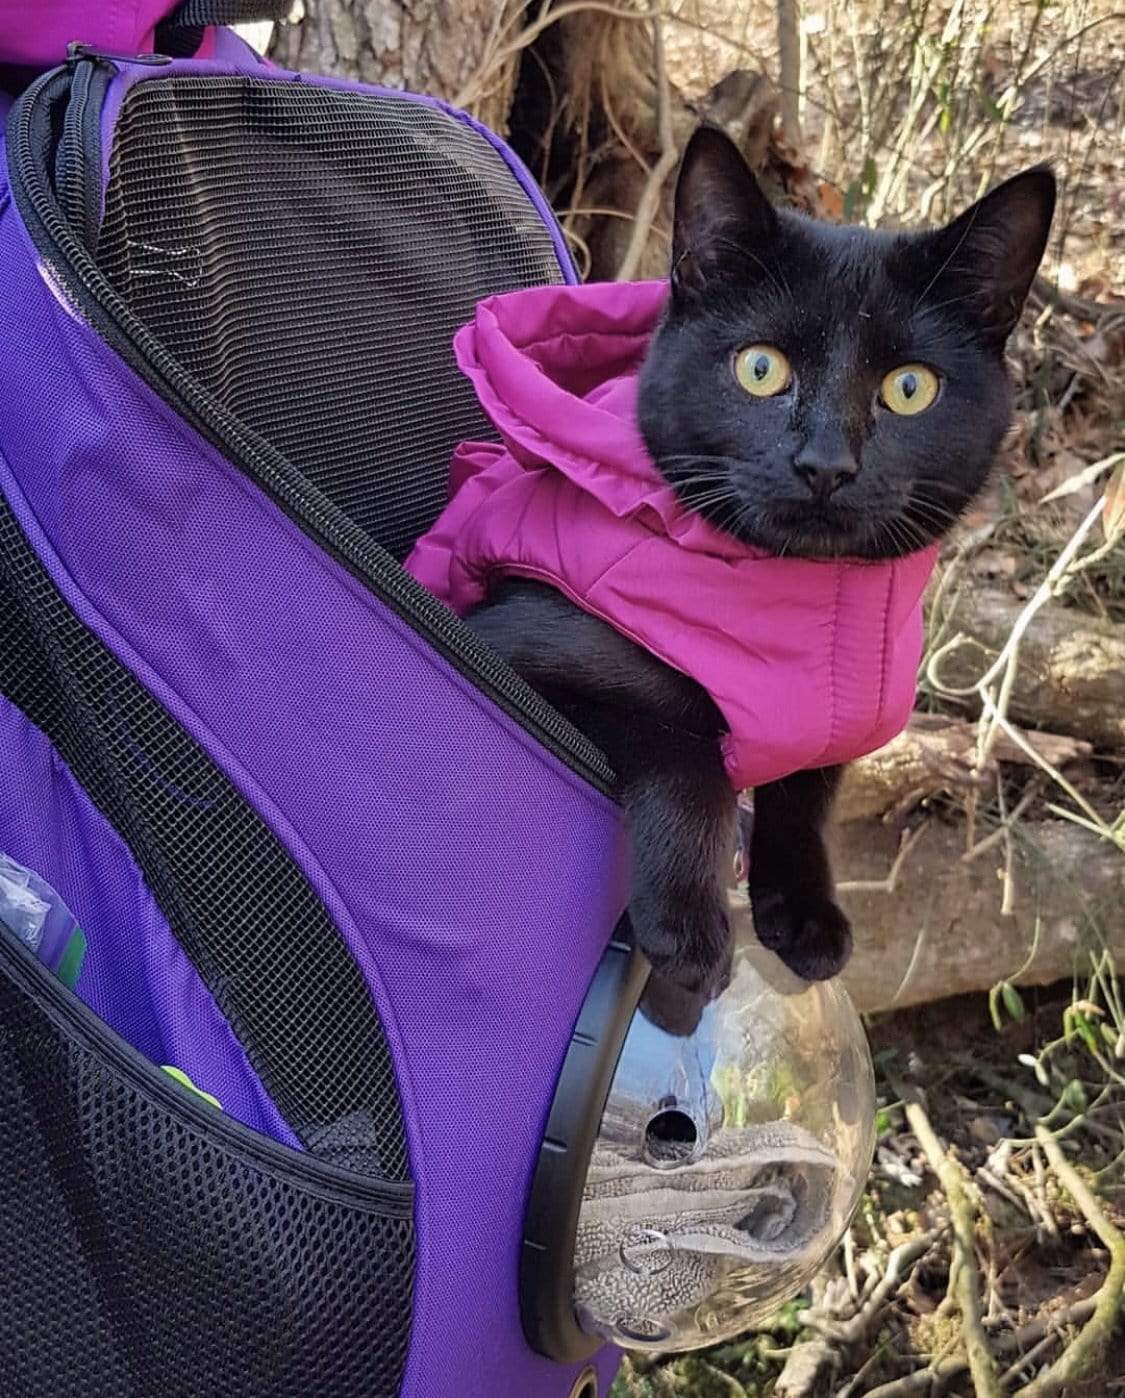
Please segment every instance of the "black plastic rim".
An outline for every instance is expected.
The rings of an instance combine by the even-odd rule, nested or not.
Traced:
[[[650,973],[649,963],[632,944],[627,921],[623,921],[604,953],[581,1008],[559,1076],[525,1212],[520,1261],[520,1310],[525,1339],[534,1351],[556,1362],[582,1362],[604,1346],[604,1341],[580,1328],[573,1304],[573,1262],[579,1212],[589,1164],[606,1101],[626,1037]]]

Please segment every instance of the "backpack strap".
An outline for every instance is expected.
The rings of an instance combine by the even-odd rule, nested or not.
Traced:
[[[172,57],[191,57],[197,52],[205,31],[210,26],[225,26],[255,21],[271,20],[277,22],[286,19],[293,6],[293,0],[183,0],[156,29],[156,50]]]

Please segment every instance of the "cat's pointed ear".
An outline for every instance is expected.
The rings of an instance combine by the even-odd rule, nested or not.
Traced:
[[[922,263],[917,274],[927,277],[923,300],[956,308],[985,341],[1000,349],[1018,320],[1047,243],[1056,197],[1055,178],[1047,166],[1037,166],[1010,178],[975,203],[950,224],[919,241]]]
[[[672,282],[675,291],[695,292],[726,267],[739,267],[744,278],[755,260],[746,253],[758,253],[776,233],[778,218],[736,145],[718,128],[704,126],[697,129],[689,141],[682,160],[675,195]]]

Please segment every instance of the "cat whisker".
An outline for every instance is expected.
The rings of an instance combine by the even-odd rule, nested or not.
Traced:
[[[757,506],[752,502],[740,500],[735,502],[738,506],[726,526],[730,532],[736,533],[745,525],[751,522],[757,512]]]
[[[889,544],[893,552],[898,552],[902,546],[894,528],[894,520],[889,518],[881,521],[872,536],[872,544],[878,547],[879,552],[883,552],[883,543],[884,539]]]
[[[962,295],[950,298],[927,308],[932,314],[947,308],[973,299],[977,294],[976,292],[969,292]]]
[[[916,511],[949,523],[957,517],[955,512],[940,502],[933,501],[924,497],[912,496],[908,500],[903,513],[909,514]]]
[[[741,458],[727,455],[700,453],[692,452],[663,455],[655,458],[657,464],[668,464],[685,461],[707,463],[734,464],[739,465],[744,464]]]
[[[873,541],[877,542],[883,534],[890,543],[895,553],[899,555],[912,552],[920,545],[905,528],[906,520],[900,515],[891,515],[880,522],[880,528],[876,531]]]
[[[950,526],[951,521],[938,515],[928,514],[923,510],[917,509],[911,509],[904,514],[903,522],[908,524],[921,536],[935,537],[947,531]]]
[[[980,205],[973,207],[971,214],[956,243],[915,301],[913,309],[917,310],[930,291],[954,261],[968,238],[973,228],[980,210]]]
[[[728,500],[737,503],[740,498],[733,490],[728,483],[699,492],[683,490],[685,501],[692,508],[697,510],[712,505],[716,505]]]
[[[934,478],[925,478],[915,483],[914,492],[923,490],[927,491],[935,490],[949,494],[959,496],[963,494],[963,487],[949,482]]]
[[[904,511],[905,516],[917,515],[923,520],[933,524],[942,530],[955,523],[959,517],[960,512],[952,509],[940,502],[916,494],[911,496]]]
[[[943,531],[944,525],[940,523],[928,525],[910,518],[909,513],[905,512],[898,517],[898,523],[901,531],[912,549],[924,548],[932,541],[935,536]]]
[[[681,489],[696,487],[713,487],[720,486],[731,489],[732,483],[728,472],[723,472],[698,473],[677,477],[675,481],[676,488]]]

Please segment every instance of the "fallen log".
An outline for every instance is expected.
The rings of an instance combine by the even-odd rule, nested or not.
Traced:
[[[1051,602],[1039,612],[1022,640],[1017,672],[1008,713],[1017,723],[1087,740],[1099,748],[1116,751],[1125,748],[1125,627]],[[1024,604],[1005,590],[973,584],[961,590],[942,619],[944,634],[951,638],[960,632],[974,641],[947,652],[940,661],[939,677],[943,685],[959,688],[971,686],[983,674],[1008,639]],[[972,696],[964,700],[968,714],[979,713],[979,702]]]
[[[979,772],[974,765],[978,727],[969,721],[936,714],[915,713],[905,731],[879,751],[849,766],[834,806],[834,820],[839,823],[904,815],[926,797],[942,792],[953,794],[978,789],[994,790],[997,762],[1033,766],[1028,754],[1002,734],[997,737],[988,762]],[[1092,753],[1092,745],[1080,739],[1059,734],[1030,732],[1023,735],[1043,758],[1059,771]]]
[[[964,827],[925,816],[894,880],[887,880],[900,849],[900,832],[874,821],[850,821],[833,830],[836,875],[842,885],[840,899],[856,930],[855,950],[844,979],[861,1012],[895,1009],[965,993],[985,991],[1004,978],[1023,985],[1046,984],[1089,969],[1088,948],[1108,947],[1125,967],[1125,857],[1108,841],[1066,820],[1020,821],[1013,832],[1012,915],[1000,913],[1005,851],[997,844],[966,862]],[[750,914],[744,897],[735,895],[735,921],[745,928]]]

